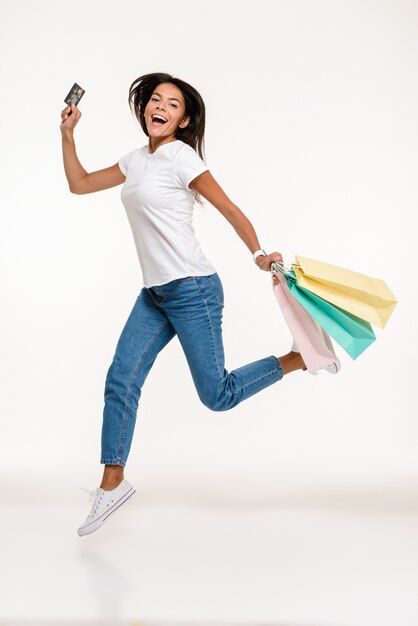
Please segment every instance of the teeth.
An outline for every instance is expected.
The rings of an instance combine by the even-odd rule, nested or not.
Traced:
[[[154,114],[152,117],[152,119],[160,119],[164,121],[165,122],[167,122],[167,120],[163,117],[157,114]]]

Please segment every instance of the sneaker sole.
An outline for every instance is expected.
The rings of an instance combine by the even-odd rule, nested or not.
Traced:
[[[77,531],[77,534],[81,537],[90,534],[102,526],[111,514],[113,513],[125,503],[136,491],[133,487],[128,492],[121,497],[113,506],[104,513],[97,519],[85,526],[80,527]]]
[[[322,368],[321,369],[314,372],[309,373],[315,376],[318,376],[320,371],[326,371],[327,373],[334,374],[338,373],[341,369],[341,363],[339,362],[334,362],[329,365]]]
[[[335,374],[339,372],[341,368],[341,363],[338,361],[337,361],[324,368],[328,373]]]

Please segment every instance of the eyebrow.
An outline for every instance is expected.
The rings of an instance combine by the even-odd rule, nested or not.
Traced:
[[[176,98],[170,97],[167,99],[171,100],[175,100],[181,104],[181,102]],[[153,95],[156,95],[162,97],[158,92],[153,92]]]

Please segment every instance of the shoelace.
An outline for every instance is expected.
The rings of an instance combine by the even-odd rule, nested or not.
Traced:
[[[79,486],[80,489],[89,494],[89,503],[93,501],[93,505],[90,513],[87,518],[89,518],[93,517],[97,511],[99,505],[101,501],[103,496],[103,492],[98,488],[91,490],[86,489],[83,487]]]

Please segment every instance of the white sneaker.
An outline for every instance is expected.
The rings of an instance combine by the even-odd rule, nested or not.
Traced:
[[[332,344],[331,339],[324,333],[324,338],[327,346],[334,355],[335,357],[335,361],[328,365],[315,372],[312,372],[313,375],[317,376],[319,371],[324,370],[331,374],[335,374],[339,372],[341,368],[341,362],[335,354]],[[291,348],[291,351],[296,352],[300,352],[298,348],[294,339],[293,340]]]
[[[90,513],[83,524],[77,530],[78,536],[84,536],[93,532],[102,526],[109,516],[114,512],[132,496],[136,490],[132,487],[128,481],[124,479],[114,490],[105,490],[100,487],[91,491],[86,490],[90,495],[90,501],[94,499],[93,505]]]

